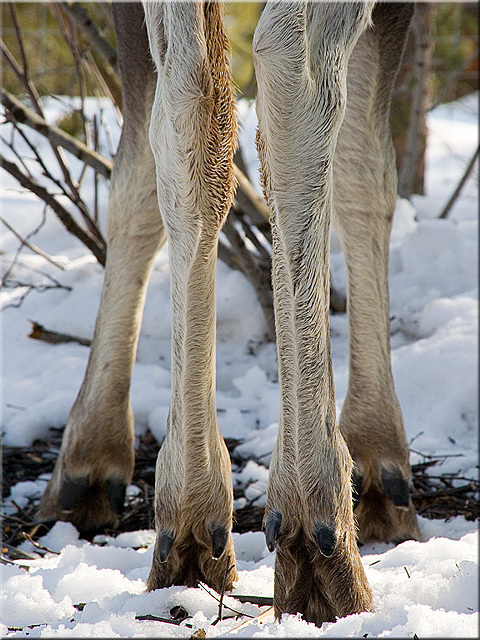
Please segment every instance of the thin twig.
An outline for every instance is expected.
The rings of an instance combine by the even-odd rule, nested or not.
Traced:
[[[69,14],[70,17],[74,19],[77,24],[87,37],[89,42],[96,48],[106,61],[117,73],[117,55],[115,50],[105,38],[100,33],[86,10],[77,2],[67,3],[62,5],[62,9]]]
[[[451,88],[457,80],[465,71],[470,66],[472,62],[478,58],[479,51],[478,46],[470,55],[469,57],[465,59],[462,65],[459,69],[455,69],[449,73],[447,79],[444,84],[435,101],[427,107],[427,111],[431,111],[441,104],[445,102],[448,94]]]
[[[34,547],[46,552],[51,553],[56,555],[60,555],[60,552],[57,552],[52,550],[47,547],[41,545],[36,541],[33,539],[31,535],[23,531],[22,531],[18,534],[24,539],[29,541]]]
[[[39,103],[40,97],[34,86],[29,82],[28,78],[20,66],[3,41],[0,38],[0,46],[4,58],[11,69],[15,74],[17,78],[26,91],[32,103],[34,109],[38,115],[42,115],[42,111]]]
[[[1,89],[1,103],[7,108],[7,115],[12,122],[19,123],[24,123],[29,126],[52,142],[55,146],[61,146],[83,162],[90,166],[106,178],[110,178],[113,163],[109,160],[93,150],[89,148],[83,143],[56,126],[49,123],[43,118],[24,105],[20,100],[3,88]]]
[[[234,569],[235,565],[236,564],[230,565],[230,555],[228,555],[226,565],[225,572],[223,578],[222,585],[219,602],[218,613],[218,620],[221,621],[222,619],[222,614],[223,602],[228,574]]]
[[[480,144],[476,150],[467,166],[463,175],[452,195],[449,199],[443,210],[439,216],[438,215],[439,219],[446,219],[459,196],[474,167],[480,151]]]
[[[111,101],[117,113],[117,119],[121,124],[123,121],[121,111],[115,98],[109,86],[103,77],[99,68],[91,52],[87,51],[83,60],[82,60],[88,71],[94,78],[104,93]]]
[[[185,620],[179,620],[171,619],[160,617],[150,614],[140,615],[135,616],[135,619],[141,621],[155,621],[162,622],[179,626]],[[185,623],[184,627],[185,626],[189,628],[193,628],[193,625],[189,623]]]
[[[3,168],[19,182],[23,187],[32,192],[45,202],[55,213],[62,222],[67,230],[74,235],[87,246],[101,264],[105,267],[106,255],[106,246],[98,238],[93,236],[88,230],[82,229],[69,213],[58,201],[58,200],[43,187],[35,182],[20,171],[15,163],[10,162],[0,155],[0,162]]]
[[[27,240],[20,235],[1,215],[0,217],[0,221],[19,239],[21,243],[35,253],[42,257],[49,262],[60,269],[65,271],[65,267],[56,261],[50,256],[38,247]]]
[[[199,582],[197,586],[201,588],[205,591],[213,598],[218,602],[220,602],[219,598],[218,598],[212,593],[210,591],[203,583]],[[224,604],[223,607],[239,615],[244,616],[251,618],[255,617],[250,615],[249,615],[234,609]]]
[[[9,7],[10,15],[12,22],[16,35],[17,43],[19,47],[20,55],[22,60],[22,64],[25,75],[28,77],[28,62],[24,46],[18,19],[16,7],[13,3],[9,3]]]
[[[464,457],[464,454],[458,453],[460,454],[441,454],[433,455],[425,454],[421,452],[414,449],[410,448],[410,451],[419,455],[420,455],[425,458],[435,460],[441,460],[445,458],[458,457]]]
[[[273,606],[273,597],[265,596],[260,596],[240,595],[234,594],[236,595],[231,596],[242,603],[247,603],[254,604],[258,606]]]
[[[18,247],[7,269],[2,277],[0,282],[0,286],[4,286],[5,283],[8,279],[14,268],[18,264],[18,257],[23,249],[24,245],[22,244],[18,246]],[[43,210],[42,219],[40,223],[29,233],[27,235],[25,239],[28,241],[37,234],[39,230],[44,226],[46,219],[46,215],[47,205],[45,205]]]
[[[27,571],[29,571],[30,567],[26,565],[23,565],[8,559],[2,554],[0,554],[0,564],[6,564],[11,565],[22,568],[23,569]]]

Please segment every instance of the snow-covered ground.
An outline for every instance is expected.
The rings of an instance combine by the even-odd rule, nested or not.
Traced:
[[[229,619],[212,626],[219,604],[204,590],[175,587],[144,594],[152,553],[154,531],[127,532],[115,538],[97,537],[92,544],[79,539],[74,527],[60,522],[39,542],[56,552],[18,563],[31,567],[3,566],[2,635],[40,637],[189,637],[195,629],[204,629],[209,637],[233,634],[245,637],[376,637],[478,637],[477,552],[477,524],[458,518],[448,522],[420,519],[423,542],[406,542],[398,546],[383,544],[362,547],[362,559],[374,593],[374,612],[344,618],[319,629],[295,616],[284,616],[280,622],[255,623],[232,632],[242,621]],[[478,143],[477,95],[437,108],[429,117],[426,196],[398,202],[391,242],[390,276],[393,374],[412,451],[412,465],[432,455],[441,459],[435,470],[476,478],[478,466],[477,425],[477,238],[478,168],[474,172],[447,220],[435,219],[455,187]],[[5,445],[28,446],[34,439],[48,436],[49,428],[64,425],[82,379],[89,349],[75,344],[51,345],[28,339],[30,318],[53,330],[91,338],[101,289],[103,271],[81,243],[66,233],[51,213],[32,241],[63,265],[63,271],[24,248],[10,277],[25,286],[0,291],[3,328],[3,441]],[[247,498],[263,505],[271,450],[276,434],[279,400],[275,348],[263,340],[265,324],[252,288],[242,275],[218,263],[218,306],[217,393],[218,419],[223,436],[243,440],[237,450],[244,458],[254,454],[265,466],[250,461],[241,471],[234,467],[233,482],[247,487]],[[170,321],[168,248],[164,248],[156,259],[146,304],[131,392],[137,435],[150,430],[160,442],[164,437],[170,390]],[[268,554],[262,533],[234,534],[240,579],[234,594],[272,595],[274,554]],[[24,236],[41,223],[43,207],[31,194],[19,192],[16,183],[3,173],[1,181],[2,216]],[[345,397],[348,378],[347,317],[337,313],[330,318],[338,411]],[[239,106],[244,122],[241,140],[246,161],[256,184],[253,136],[255,122],[254,107],[245,102]],[[46,482],[44,478],[14,486],[11,497],[21,506],[40,496]],[[174,605],[182,605],[193,618],[177,626],[161,622],[136,620],[134,616],[150,614],[166,618]],[[10,264],[19,242],[5,227],[0,228],[2,275]],[[337,288],[345,287],[344,264],[337,237],[332,237],[332,277]],[[227,598],[225,603],[238,611],[257,616],[262,609]],[[33,291],[17,307],[29,284],[53,285],[52,277],[64,287]],[[120,133],[113,118],[109,117],[114,142]],[[58,117],[58,106],[50,105],[49,118]],[[40,625],[17,632],[7,628]],[[7,498],[4,511],[14,510]],[[29,542],[23,549],[36,554]],[[87,603],[81,612],[73,605]]]

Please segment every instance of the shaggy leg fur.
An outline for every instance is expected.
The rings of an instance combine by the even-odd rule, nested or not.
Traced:
[[[158,209],[154,173],[154,160],[148,144],[148,127],[155,83],[153,66],[145,54],[148,44],[141,6],[114,4],[124,95],[124,126],[112,177],[107,230],[108,249],[104,283],[92,347],[85,378],[68,420],[59,457],[39,509],[38,519],[42,521],[69,520],[84,534],[93,533],[102,526],[115,525],[122,510],[125,488],[131,481],[134,463],[133,440],[133,418],[129,402],[130,378],[134,362],[146,289],[155,254],[166,239]],[[126,23],[138,35],[134,41],[130,37],[131,32],[125,30]]]
[[[359,536],[362,541],[382,540],[399,542],[409,538],[418,539],[419,535],[414,508],[409,497],[410,477],[409,452],[400,410],[394,389],[390,363],[388,281],[389,236],[396,200],[397,185],[394,153],[391,137],[389,119],[391,94],[413,8],[410,3],[381,5],[375,7],[372,27],[361,36],[350,59],[348,73],[348,99],[345,118],[339,135],[334,165],[334,221],[342,242],[347,268],[350,345],[350,376],[348,393],[340,420],[340,426],[356,465],[355,477],[360,499],[355,512],[359,525]]]
[[[220,591],[227,566],[235,564],[231,536],[233,499],[230,460],[216,421],[215,390],[215,283],[218,234],[232,202],[234,187],[233,166],[236,126],[231,82],[226,54],[227,40],[223,31],[222,6],[218,3],[147,3],[145,11],[151,51],[158,71],[158,82],[151,122],[150,138],[156,161],[159,206],[169,240],[172,299],[172,395],[166,438],[159,455],[156,474],[156,520],[157,542],[147,588],[152,589],[177,584],[195,585],[200,579]],[[236,575],[235,567],[228,573],[226,588],[231,588]]]
[[[371,607],[371,593],[358,553],[352,509],[350,479],[352,464],[349,452],[336,424],[334,392],[329,337],[329,241],[333,158],[339,129],[344,115],[348,59],[359,35],[367,26],[371,10],[369,3],[280,3],[267,3],[256,32],[254,42],[254,57],[258,82],[257,108],[259,119],[258,147],[261,158],[265,193],[270,207],[274,248],[273,272],[281,396],[281,412],[278,438],[271,465],[265,523],[268,547],[277,546],[275,589],[275,608],[277,617],[284,612],[302,612],[305,618],[318,624],[336,617],[367,610]]]

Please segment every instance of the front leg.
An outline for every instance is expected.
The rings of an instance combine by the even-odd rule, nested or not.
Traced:
[[[158,200],[169,243],[172,307],[172,396],[166,436],[157,461],[155,510],[157,537],[148,585],[149,590],[176,584],[195,585],[202,580],[217,590],[230,589],[237,575],[235,568],[225,574],[235,562],[231,536],[233,496],[229,455],[216,421],[215,389],[215,288],[217,243],[220,229],[231,205],[234,189],[233,156],[236,134],[236,124],[232,88],[225,51],[227,41],[223,31],[222,6],[217,3],[148,3],[145,8],[150,47],[158,70],[158,83],[151,121],[150,139],[156,162]]]
[[[261,159],[265,194],[270,207],[274,250],[273,275],[281,397],[279,433],[271,465],[265,520],[267,543],[270,549],[277,548],[274,601],[276,614],[301,612],[307,620],[320,624],[337,617],[367,610],[371,607],[371,593],[358,553],[351,495],[351,456],[337,426],[329,336],[329,233],[332,201],[332,166],[337,137],[344,113],[347,63],[355,42],[368,23],[371,6],[364,3],[282,3],[268,3],[255,33],[254,54],[258,85],[257,109],[259,118],[258,147]]]

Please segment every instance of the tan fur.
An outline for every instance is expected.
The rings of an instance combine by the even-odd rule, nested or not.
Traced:
[[[156,166],[148,142],[148,131],[155,81],[151,64],[138,58],[132,79],[121,76],[124,85],[133,79],[144,96],[143,108],[135,108],[127,101],[124,107],[124,125],[112,177],[107,228],[107,260],[102,294],[89,361],[83,383],[69,417],[63,439],[61,452],[42,500],[37,518],[41,520],[71,520],[82,532],[118,522],[118,517],[111,509],[105,494],[105,482],[110,479],[131,483],[134,464],[133,439],[133,417],[129,400],[130,379],[135,358],[145,295],[154,257],[166,238],[158,211],[155,183],[151,178]],[[73,514],[61,512],[59,498],[61,484],[67,476],[74,478],[89,476],[91,486],[81,505]],[[140,29],[143,19],[141,7],[128,17]],[[133,47],[139,57],[142,38]]]
[[[266,7],[257,27],[254,42],[254,58],[258,84],[257,111],[259,119],[258,142],[265,193],[270,208],[274,251],[273,277],[281,395],[279,434],[271,463],[265,521],[276,511],[282,514],[275,570],[275,613],[302,611],[307,618],[317,623],[371,608],[371,592],[358,554],[349,487],[352,464],[349,453],[336,424],[334,391],[329,339],[329,247],[328,243],[332,195],[332,165],[336,141],[345,108],[345,87],[348,59],[358,36],[368,23],[368,6],[351,7],[317,3],[308,7],[280,3]],[[327,560],[319,553],[314,536],[314,523],[333,520],[338,538],[335,554]],[[323,28],[331,22],[331,32]]]
[[[389,242],[392,221],[396,203],[397,179],[389,119],[391,94],[411,15],[411,6],[405,4],[393,12],[391,7],[378,5],[373,12],[374,27],[362,34],[350,59],[348,73],[348,97],[345,119],[339,134],[334,165],[334,223],[341,239],[347,267],[350,355],[349,388],[340,419],[340,427],[355,462],[363,477],[364,497],[356,511],[359,527],[359,536],[362,541],[420,539],[413,504],[406,510],[395,508],[381,488],[380,467],[398,467],[406,479],[410,479],[409,452],[400,408],[395,393],[390,363],[390,338],[388,276]]]
[[[265,195],[270,209],[274,252],[273,276],[281,397],[279,432],[271,464],[265,519],[266,527],[274,514],[280,514],[275,572],[275,615],[300,612],[315,624],[372,608],[372,594],[358,553],[356,521],[352,511],[351,475],[354,465],[363,477],[363,494],[356,512],[361,539],[399,540],[419,537],[414,509],[395,507],[382,486],[382,469],[410,479],[407,443],[390,368],[388,293],[388,246],[396,193],[394,160],[388,125],[390,95],[410,16],[409,4],[338,3],[270,2],[264,10],[254,38],[259,126],[257,137]],[[82,530],[117,521],[105,493],[108,481],[130,482],[133,468],[133,424],[128,395],[147,281],[155,252],[168,236],[172,295],[172,394],[166,436],[157,460],[155,505],[157,540],[147,586],[149,590],[177,584],[195,585],[201,580],[218,590],[231,589],[237,576],[231,535],[233,498],[229,455],[215,419],[215,267],[218,236],[232,201],[235,185],[233,169],[236,121],[221,3],[146,2],[144,6],[148,42],[140,6],[123,3],[114,6],[125,100],[125,123],[113,177],[109,211],[107,268],[93,345],[85,379],[69,419],[57,464],[38,513],[41,519],[69,519]],[[350,336],[350,380],[347,398],[337,427],[329,332],[329,233],[332,210],[346,258]],[[59,493],[66,478],[89,478],[90,485],[80,505],[69,514],[60,512]],[[227,545],[218,560],[212,559],[212,527],[224,527]],[[337,536],[332,551],[318,533],[319,524]],[[172,541],[168,557],[162,557],[165,535]],[[145,54],[149,46],[158,77],[156,88],[153,66]]]
[[[170,245],[170,264],[172,288],[172,396],[167,434],[158,458],[156,480],[156,531],[168,530],[175,534],[175,543],[166,563],[154,561],[148,583],[150,589],[180,582],[194,584],[200,579],[220,590],[226,562],[211,560],[209,524],[222,525],[231,532],[233,500],[229,455],[217,426],[215,396],[215,283],[218,234],[232,202],[234,190],[233,156],[236,138],[236,123],[232,86],[226,52],[228,43],[223,30],[222,5],[218,3],[181,5],[168,3],[164,5],[146,4],[146,12],[150,41],[154,38],[155,25],[163,24],[166,47],[162,52],[151,46],[159,77],[153,110],[150,138],[156,160],[158,200]],[[233,545],[230,538],[225,555],[234,564]],[[228,574],[227,587],[231,588],[236,575],[236,569]]]

